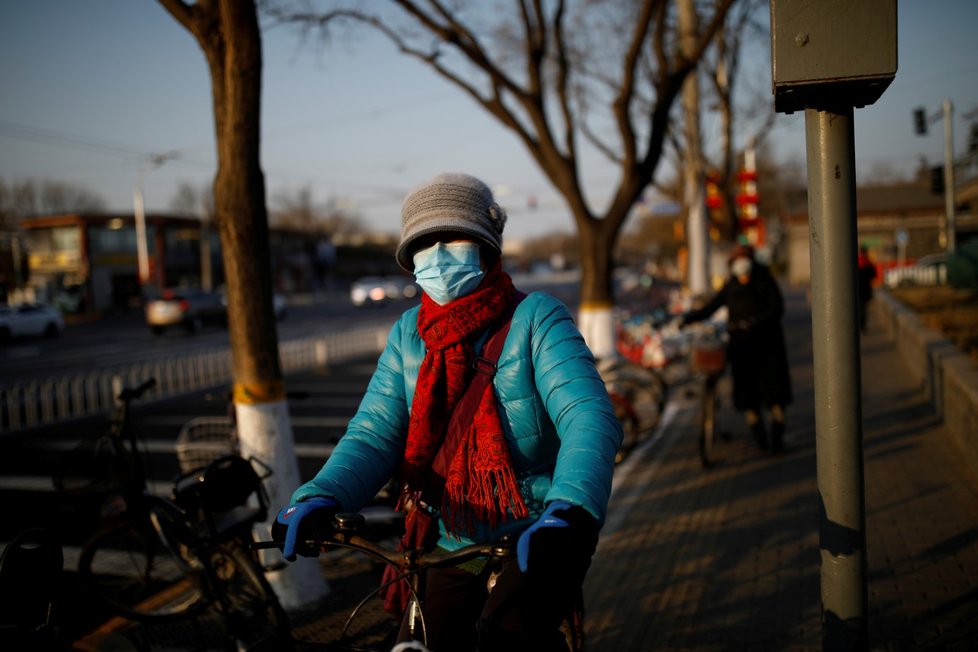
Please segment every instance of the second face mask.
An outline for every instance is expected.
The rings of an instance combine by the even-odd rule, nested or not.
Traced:
[[[480,266],[479,245],[469,242],[457,242],[453,243],[438,243],[414,254],[415,278],[418,284],[430,298],[440,305],[445,305],[458,298],[466,295],[475,289],[481,281],[484,274]]]

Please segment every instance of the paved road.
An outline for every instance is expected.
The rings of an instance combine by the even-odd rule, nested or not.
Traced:
[[[87,373],[95,369],[108,368],[146,361],[228,348],[228,330],[219,326],[209,326],[194,335],[176,328],[157,337],[151,334],[140,314],[120,314],[97,320],[68,326],[62,336],[56,340],[22,339],[0,346],[0,384],[4,384],[54,376]],[[279,343],[393,321],[406,304],[393,304],[356,309],[343,296],[291,305],[285,319],[277,323]]]

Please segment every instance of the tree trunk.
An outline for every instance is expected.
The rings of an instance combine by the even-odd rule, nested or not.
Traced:
[[[684,183],[683,196],[687,214],[688,273],[687,278],[688,288],[694,296],[705,295],[710,289],[710,243],[705,203],[705,183],[702,160],[699,118],[700,103],[697,72],[693,70],[685,80],[683,90],[683,113],[685,122]],[[697,19],[693,0],[681,0],[679,8],[679,28],[684,55],[691,58],[694,54],[697,42]]]
[[[273,313],[271,271],[264,180],[260,165],[260,121],[262,57],[260,33],[254,1],[221,0],[189,6],[179,0],[160,0],[176,19],[195,35],[205,54],[210,69],[214,107],[218,168],[214,184],[215,215],[221,238],[227,290],[229,336],[233,360],[233,392],[242,457],[256,458],[272,468],[272,475],[264,481],[273,515],[289,502],[291,494],[300,481],[278,353],[277,335]],[[317,560],[302,559],[269,577],[286,608],[303,605],[324,595],[328,589]],[[265,526],[262,536],[267,539],[269,529]]]
[[[600,220],[578,217],[577,222],[580,236],[581,278],[581,300],[578,317],[578,326],[586,342],[596,358],[605,358],[615,355],[615,337],[613,316],[614,298],[612,278],[614,244],[623,219],[614,219],[611,214]]]

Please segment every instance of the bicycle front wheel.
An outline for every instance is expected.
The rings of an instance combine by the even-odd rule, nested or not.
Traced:
[[[701,412],[700,453],[701,463],[704,468],[711,468],[715,462],[715,444],[717,408],[716,381],[707,377],[704,383]]]
[[[244,645],[246,649],[252,649],[256,646],[276,643],[278,649],[284,649],[291,645],[291,633],[288,617],[264,574],[264,570],[253,554],[238,541],[231,541],[214,548],[209,555],[209,563],[216,605],[224,619],[228,635],[239,646]]]
[[[197,570],[178,552],[164,544],[148,523],[142,528],[128,522],[121,522],[95,534],[83,548],[79,563],[79,579],[86,589],[120,615],[139,621],[164,621],[197,612],[208,605],[196,579]]]

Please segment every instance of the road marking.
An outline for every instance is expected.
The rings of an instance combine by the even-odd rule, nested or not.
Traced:
[[[609,535],[620,529],[626,519],[638,493],[644,490],[658,471],[665,457],[665,452],[675,444],[684,429],[680,427],[670,428],[674,419],[693,401],[684,401],[670,400],[663,411],[662,418],[652,435],[632,450],[626,459],[616,467],[609,504],[609,511],[602,532],[602,538],[599,542],[599,551],[602,541],[609,539]],[[651,450],[656,447],[654,458]],[[618,504],[617,509],[612,503]]]

